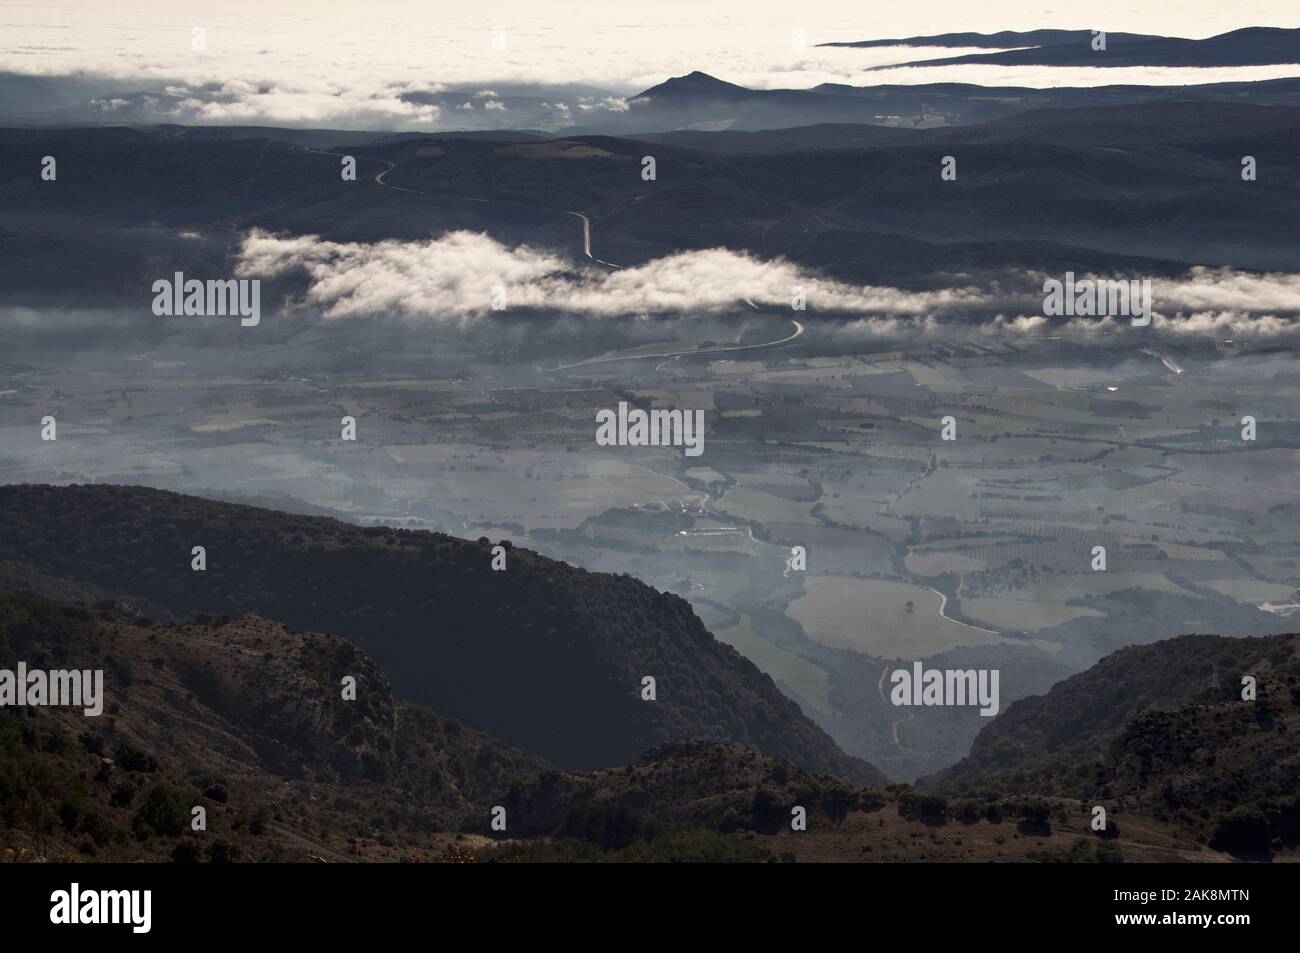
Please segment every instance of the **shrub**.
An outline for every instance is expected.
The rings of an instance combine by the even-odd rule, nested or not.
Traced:
[[[1256,853],[1268,851],[1271,840],[1270,828],[1267,817],[1257,804],[1239,805],[1220,819],[1210,842],[1213,848],[1233,853]]]
[[[186,863],[200,863],[202,856],[197,844],[190,840],[183,840],[173,849],[171,857],[172,861],[179,864]]]
[[[185,830],[190,815],[191,799],[178,789],[160,783],[153,786],[146,794],[133,818],[132,828],[142,841],[152,836],[177,836]]]
[[[147,752],[128,744],[117,747],[115,754],[115,765],[125,771],[152,773],[158,770],[158,764],[155,758]]]

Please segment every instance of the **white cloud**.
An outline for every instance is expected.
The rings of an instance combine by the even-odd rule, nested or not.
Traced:
[[[258,82],[239,79],[199,88],[192,86],[175,91],[184,97],[173,107],[173,119],[200,123],[264,122],[271,123],[309,123],[318,124],[351,122],[389,124],[398,121],[422,125],[436,121],[441,113],[438,105],[410,102],[401,98],[409,89],[409,83],[369,83],[351,88],[334,84],[318,86],[301,83]]]
[[[969,51],[902,47],[860,49],[819,47],[822,42],[988,27],[987,11],[963,0],[849,11],[841,0],[806,0],[793,9],[783,0],[739,4],[700,4],[697,0],[662,2],[629,18],[624,4],[569,4],[564,10],[534,0],[497,0],[491,10],[445,10],[446,5],[373,0],[359,5],[334,5],[326,13],[298,5],[232,0],[219,4],[122,0],[112,4],[71,4],[68,0],[42,0],[39,16],[11,17],[0,32],[0,70],[34,75],[85,75],[185,87],[189,93],[167,91],[201,103],[214,99],[205,87],[226,87],[211,106],[170,118],[181,121],[364,123],[390,128],[422,128],[439,117],[430,109],[412,107],[401,100],[400,91],[477,90],[474,99],[500,99],[505,84],[587,84],[623,96],[700,68],[725,80],[761,88],[807,88],[826,81],[862,85],[940,81],[1045,86],[1255,80],[1300,73],[1300,66],[1191,70],[955,66],[866,72],[871,67]],[[1130,0],[1092,9],[1094,19],[1123,21],[1126,29],[1207,35],[1246,25],[1290,25],[1294,0],[1263,0],[1271,9],[1220,6],[1135,13]],[[1059,17],[1021,0],[1022,8],[1006,23],[1027,29],[1060,25]],[[490,44],[491,24],[500,23],[509,32],[506,49],[496,50]],[[208,47],[203,52],[191,49],[191,29],[203,25]],[[792,44],[792,28],[802,28],[809,45],[797,48]],[[621,109],[617,95],[594,108]]]
[[[256,231],[245,238],[237,272],[246,277],[270,277],[301,270],[310,280],[305,302],[332,318],[379,313],[403,313],[436,319],[479,317],[489,312],[493,287],[504,287],[509,305],[597,316],[644,313],[724,313],[743,306],[746,298],[762,305],[789,308],[794,288],[802,288],[811,309],[899,315],[951,312],[984,304],[989,298],[974,289],[958,288],[923,293],[885,287],[855,286],[821,278],[785,261],[765,261],[725,249],[683,252],[613,272],[592,268],[577,272],[569,259],[525,246],[511,249],[483,234],[460,231],[422,242],[387,241],[371,244],[325,242],[314,236],[279,237]]]
[[[403,313],[436,319],[472,318],[489,312],[494,287],[506,287],[511,305],[542,307],[555,288],[556,275],[569,268],[568,261],[522,246],[511,251],[484,235],[461,231],[425,242],[385,241],[373,244],[325,242],[314,236],[282,238],[255,231],[245,239],[237,268],[240,276],[269,277],[297,270],[305,271],[310,280],[305,303],[321,309],[327,318],[340,318],[363,314]]]
[[[597,111],[626,112],[630,109],[629,103],[625,98],[609,96],[604,97],[583,96],[579,98],[579,109],[584,112]]]
[[[1155,297],[1157,305],[1167,310],[1249,312],[1268,312],[1272,311],[1300,313],[1300,275],[1292,274],[1239,272],[1228,268],[1193,267],[1185,279],[1160,282]]]
[[[1028,274],[1018,291],[971,281],[958,286],[924,291],[847,283],[820,276],[786,260],[764,260],[723,248],[677,253],[637,266],[610,271],[594,267],[576,267],[568,257],[527,246],[509,248],[484,234],[459,231],[421,242],[336,243],[309,236],[280,237],[255,230],[244,239],[237,270],[241,276],[271,278],[300,271],[309,281],[303,304],[333,319],[365,314],[401,314],[434,320],[472,320],[490,313],[494,288],[504,288],[507,306],[597,317],[636,314],[723,315],[744,307],[746,299],[771,310],[789,310],[795,289],[802,289],[810,313],[845,315],[842,332],[881,336],[974,334],[986,336],[1056,334],[1096,338],[1129,327],[1129,319],[1052,319],[1042,314],[1041,275]],[[1182,278],[1153,280],[1153,328],[1157,334],[1267,338],[1300,333],[1300,274],[1244,274],[1230,269],[1195,268]]]

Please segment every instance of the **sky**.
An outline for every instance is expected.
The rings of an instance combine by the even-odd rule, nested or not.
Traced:
[[[1250,25],[1300,27],[1300,5],[1293,0],[1252,0],[1230,4],[1205,0],[1091,0],[1087,3],[1014,0],[857,3],[843,0],[593,0],[485,0],[471,4],[402,0],[222,0],[218,2],[175,0],[0,0],[0,70],[28,74],[110,76],[125,82],[168,83],[174,95],[192,95],[209,110],[199,121],[325,123],[347,118],[395,128],[445,128],[451,118],[403,99],[402,93],[418,90],[489,89],[509,83],[584,84],[620,97],[630,95],[677,75],[699,69],[732,82],[760,88],[807,88],[826,81],[857,85],[951,81],[1027,86],[1213,82],[1300,75],[1300,67],[1157,70],[971,66],[863,72],[868,68],[919,57],[914,49],[856,50],[817,48],[818,43],[954,32],[1059,27],[1203,37]]]

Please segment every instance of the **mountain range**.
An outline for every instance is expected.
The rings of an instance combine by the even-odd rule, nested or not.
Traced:
[[[426,239],[430,230],[485,232],[500,242],[558,249],[584,257],[579,211],[588,218],[594,255],[620,265],[637,265],[685,250],[724,247],[763,259],[782,258],[841,281],[911,288],[949,287],[975,274],[1023,284],[1025,271],[1177,275],[1194,265],[1300,271],[1292,235],[1300,176],[1300,107],[1232,102],[1178,102],[1036,110],[977,125],[916,129],[853,124],[817,125],[763,132],[674,132],[631,138],[587,135],[569,138],[401,136],[348,142],[346,133],[315,133],[311,148],[296,134],[230,129],[202,135],[169,127],[6,130],[0,140],[0,282],[6,304],[141,308],[151,300],[150,284],[179,260],[193,272],[228,274],[250,228],[348,242]],[[37,173],[46,154],[59,157],[59,181],[45,183]],[[268,290],[268,302],[302,293],[288,276]],[[339,153],[357,158],[358,182],[340,180]],[[1243,155],[1257,160],[1258,181],[1241,180]],[[641,159],[657,158],[657,180],[640,179]],[[939,177],[945,155],[956,159],[956,180]]]
[[[801,89],[755,89],[693,70],[634,93],[581,84],[494,83],[491,90],[412,81],[398,101],[461,129],[315,129],[310,123],[196,126],[205,103],[229,105],[244,92],[150,76],[0,74],[0,356],[11,434],[6,461],[39,460],[0,490],[0,666],[103,671],[105,708],[0,707],[0,861],[1295,861],[1300,858],[1300,635],[1252,596],[1248,612],[1224,591],[1130,588],[1092,597],[1057,583],[1071,637],[1042,643],[1012,615],[990,642],[942,642],[925,664],[954,669],[997,669],[1003,692],[994,718],[959,705],[905,711],[886,699],[894,646],[823,643],[785,614],[808,593],[786,548],[810,534],[816,559],[843,558],[842,573],[816,573],[838,587],[893,581],[920,542],[986,540],[991,550],[1078,533],[1071,524],[992,536],[983,505],[950,518],[894,505],[933,475],[952,476],[928,444],[896,443],[942,401],[969,399],[985,457],[1018,466],[1035,458],[1109,532],[1112,518],[1150,559],[1194,551],[1241,565],[1228,583],[1294,580],[1285,504],[1260,511],[1270,547],[1253,552],[1201,528],[1172,543],[1167,521],[1129,524],[1128,510],[1160,493],[1171,456],[1214,454],[1238,409],[1232,340],[1186,341],[1174,355],[1101,341],[1066,368],[1020,367],[998,339],[963,350],[970,328],[1018,315],[1045,277],[1070,272],[1154,278],[1167,287],[1226,269],[1204,301],[1232,300],[1285,325],[1295,306],[1288,279],[1300,272],[1300,77],[1178,85],[1171,70],[1251,68],[1256,76],[1300,71],[1300,29],[1249,28],[1201,39],[1091,30],[961,33],[828,43],[837,60],[870,49],[851,81]],[[621,506],[543,521],[473,502],[504,484],[472,457],[528,472],[535,449],[572,450],[587,408],[627,400],[657,407],[683,396],[728,418],[708,431],[747,467],[735,478],[717,458],[677,479],[636,463],[652,483]],[[400,320],[431,245],[459,235],[478,259],[535,270],[533,284],[593,290],[628,306],[594,320],[565,309],[563,295],[454,326],[429,308],[426,321]],[[397,439],[371,444],[440,453],[437,484],[408,478],[414,454],[380,464],[414,525],[462,527],[475,538],[375,524],[403,511],[364,475],[320,467],[325,486],[304,499],[275,494],[292,473],[314,472],[362,387],[388,390],[367,424]],[[314,249],[320,258],[261,275],[265,318],[255,340],[216,322],[161,321],[149,308],[157,279],[244,275],[252,243]],[[872,84],[880,69],[1024,68],[1025,84],[1058,68],[1144,67],[1159,85]],[[673,262],[705,258],[717,283],[750,289],[729,314],[641,304],[673,297]],[[398,290],[372,313],[330,314],[313,296],[323,276]],[[792,318],[779,305],[791,278],[881,302]],[[859,330],[856,325],[916,314],[954,332],[922,350]],[[962,569],[924,576],[945,625],[974,626]],[[1290,423],[1261,416],[1260,465],[1286,473]],[[117,426],[149,437],[94,470],[79,457]],[[1055,504],[1000,466],[976,497]],[[1037,412],[1028,400],[1050,390],[1042,455],[1014,428]],[[579,481],[609,472],[552,467],[543,493],[587,495]],[[1225,503],[1202,506],[1200,467],[1176,484],[1207,514],[1256,522]],[[863,438],[880,444],[823,486],[826,464]],[[743,550],[712,549],[716,531],[774,557],[749,577]],[[1094,452],[1105,475],[1066,472],[1097,433],[1118,435]],[[604,557],[659,554],[644,545],[647,525],[675,544],[657,564]],[[1260,371],[1289,354],[1285,337],[1251,343]],[[242,460],[268,460],[262,483],[240,498]],[[59,444],[37,443],[35,421],[59,414]],[[453,261],[444,282],[463,297],[478,293]],[[764,598],[735,609],[721,593],[741,584]],[[460,509],[429,486],[473,485]],[[660,314],[692,319],[689,351]],[[1160,423],[1142,395],[1174,394]],[[404,264],[368,270],[367,256],[389,251]],[[1042,353],[1069,352],[1071,342],[1045,337]],[[107,480],[194,488],[192,495]],[[869,342],[835,365],[861,332]]]
[[[684,603],[635,581],[580,571],[512,547],[507,571],[494,575],[485,544],[426,533],[352,526],[136,487],[9,486],[0,491],[0,650],[35,667],[103,669],[107,703],[99,720],[65,709],[13,709],[0,713],[0,747],[4,747],[0,849],[10,859],[356,860],[1114,860],[1290,858],[1300,837],[1299,764],[1291,738],[1300,728],[1300,635],[1245,639],[1191,636],[1121,650],[1045,693],[1016,702],[977,736],[968,759],[917,787],[890,784],[870,766],[844,755],[746,660],[711,638]],[[640,701],[637,672],[659,671],[657,701]],[[195,838],[189,818],[201,805],[213,837]],[[191,542],[207,547],[208,569],[191,569]],[[1089,829],[1095,803],[1113,818],[1104,832]],[[1241,699],[1242,675],[1257,679],[1258,698]],[[808,819],[805,835],[789,830],[795,807]],[[508,819],[503,832],[489,826],[497,809]],[[354,700],[339,689],[355,678]]]
[[[862,66],[862,83],[826,83],[803,89],[750,89],[695,71],[630,94],[579,83],[495,83],[493,89],[412,83],[401,94],[401,102],[416,108],[437,108],[440,127],[479,131],[508,130],[564,135],[585,134],[626,135],[694,128],[702,130],[757,130],[826,123],[855,123],[917,126],[971,124],[1031,109],[1059,106],[1178,101],[1215,101],[1297,105],[1294,81],[1285,79],[1213,84],[1096,86],[1070,88],[1059,82],[987,87],[945,82],[915,85],[869,83],[876,71],[923,66],[940,69],[973,65],[1033,67],[1037,69],[1129,67],[1155,70],[1300,66],[1300,29],[1250,27],[1203,39],[1117,32],[1106,34],[1105,50],[1094,49],[1095,30],[1009,31],[826,42],[821,47],[898,51],[898,62]],[[217,85],[191,84],[178,77],[112,77],[85,72],[72,75],[32,75],[0,72],[0,124],[18,126],[205,124],[204,106],[228,106],[230,92]],[[927,59],[907,60],[912,50],[962,51]],[[357,133],[352,141],[362,141],[372,133]]]
[[[421,531],[362,528],[327,518],[302,517],[142,488],[0,486],[0,562],[26,566],[42,576],[88,584],[183,620],[197,613],[236,617],[252,613],[304,630],[342,634],[364,649],[389,676],[399,696],[428,705],[569,769],[622,764],[649,747],[676,738],[708,737],[747,745],[864,786],[884,780],[879,771],[845,754],[749,661],[708,634],[686,601],[633,579],[586,572],[517,548],[510,550],[506,571],[493,571],[490,545]],[[204,546],[208,568],[192,570],[191,548]],[[655,678],[657,700],[643,701],[643,678]]]
[[[1105,49],[1094,47],[1097,31],[1042,30],[1019,33],[1010,31],[991,35],[963,34],[895,40],[824,44],[830,46],[863,47],[897,46],[1006,47],[993,52],[911,61],[896,66],[942,66],[961,65],[1127,67],[1185,67],[1202,68],[1300,64],[1300,29],[1250,27],[1203,39],[1197,39],[1118,33],[1105,35]]]

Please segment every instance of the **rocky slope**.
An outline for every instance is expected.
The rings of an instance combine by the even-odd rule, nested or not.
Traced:
[[[341,637],[294,633],[255,616],[224,624],[211,619],[187,626],[159,627],[118,606],[61,606],[30,594],[0,594],[0,657],[5,667],[101,669],[104,677],[104,713],[90,718],[79,708],[26,706],[0,708],[0,848],[90,859],[199,859],[300,859],[328,839],[337,855],[396,848],[395,831],[408,849],[430,849],[439,831],[455,831],[486,816],[492,795],[546,767],[545,762],[392,696],[386,678],[361,651]],[[207,811],[207,832],[191,831],[192,809],[200,805]],[[343,678],[356,679],[355,699],[344,699]]]
[[[1117,809],[1144,811],[1193,834],[1198,843],[1257,858],[1294,850],[1300,834],[1300,634],[1238,639],[1196,634],[1120,650],[1042,695],[1018,701],[978,735],[968,758],[925,782],[941,791],[987,797],[1026,791]],[[1253,699],[1243,698],[1245,676],[1255,679]]]
[[[881,773],[846,754],[747,659],[709,634],[686,601],[628,577],[588,572],[516,548],[508,553],[506,571],[492,571],[490,545],[427,532],[360,527],[325,518],[291,515],[144,488],[103,486],[0,486],[0,561],[25,566],[31,578],[90,585],[164,610],[177,619],[253,613],[304,630],[342,635],[364,649],[391,681],[397,696],[421,703],[570,769],[623,765],[654,745],[676,739],[705,738],[751,746],[810,770],[864,786],[883,782]],[[192,569],[194,546],[205,547],[206,570]],[[643,700],[645,678],[654,678],[656,700]]]

